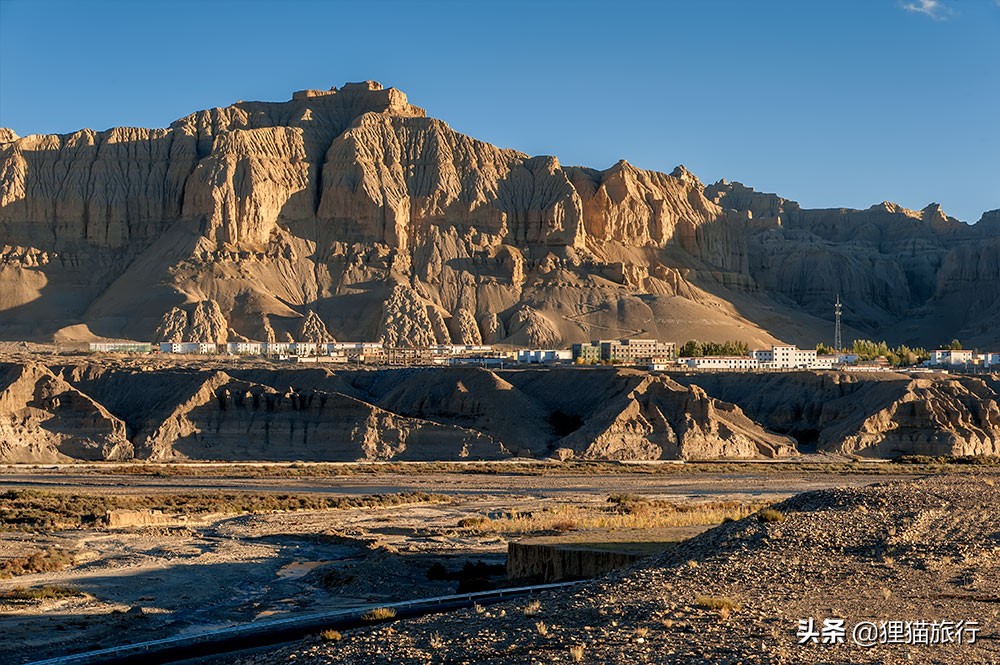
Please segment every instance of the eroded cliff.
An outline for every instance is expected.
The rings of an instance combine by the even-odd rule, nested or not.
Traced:
[[[403,92],[367,82],[296,93],[286,102],[244,102],[194,113],[161,130],[128,128],[21,137],[7,130],[0,137],[0,338],[36,340],[111,337],[206,340],[289,338],[379,339],[402,345],[452,341],[552,345],[600,337],[638,335],[680,340],[739,338],[756,345],[782,340],[811,344],[829,338],[830,303],[841,294],[848,334],[930,345],[956,336],[985,344],[996,341],[1000,309],[983,294],[1000,281],[996,212],[974,227],[958,223],[933,205],[917,213],[886,203],[864,210],[804,210],[791,201],[725,181],[706,186],[681,166],[669,174],[638,169],[623,160],[605,170],[563,166],[555,157],[526,155],[464,136],[410,104]]]
[[[1000,378],[875,376],[822,372],[733,375],[662,375],[614,368],[492,371],[479,368],[420,368],[378,371],[313,369],[168,367],[154,371],[85,362],[50,366],[13,362],[0,367],[0,461],[23,462],[118,459],[179,460],[490,460],[514,457],[601,460],[680,460],[785,458],[811,452],[890,458],[906,454],[949,455],[1000,455]]]

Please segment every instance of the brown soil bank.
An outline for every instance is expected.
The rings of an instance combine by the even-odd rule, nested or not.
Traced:
[[[770,522],[754,516],[718,527],[682,544],[661,557],[572,591],[553,592],[541,596],[539,606],[524,612],[525,601],[511,602],[479,612],[468,610],[349,633],[338,643],[301,645],[236,661],[256,665],[292,661],[299,663],[398,663],[453,662],[498,663],[573,662],[573,648],[582,648],[582,663],[995,663],[1000,661],[996,604],[1000,572],[1000,519],[989,507],[1000,501],[1000,491],[990,476],[935,478],[857,488],[808,492],[776,505],[781,516]],[[958,644],[952,632],[948,644],[929,644],[930,636],[863,647],[853,643],[854,627],[862,622],[920,622],[964,622],[979,629],[973,644],[967,628]],[[811,618],[821,627],[827,618],[844,618],[847,638],[842,642],[798,644],[799,620]]]
[[[875,457],[906,455],[994,455],[1000,452],[1000,404],[996,379],[902,376],[862,377],[830,372],[772,374],[667,376],[614,368],[490,371],[478,368],[428,368],[367,371],[236,367],[169,367],[148,371],[122,365],[87,363],[49,366],[29,361],[0,364],[0,462],[31,462],[120,459],[229,461],[487,460],[519,456],[617,460],[660,460],[789,458],[816,445],[821,451]]]

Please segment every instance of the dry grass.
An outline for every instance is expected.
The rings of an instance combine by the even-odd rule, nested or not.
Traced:
[[[338,631],[332,629],[328,629],[323,631],[319,634],[320,639],[325,642],[334,642],[338,641],[342,639],[342,634]]]
[[[549,637],[550,631],[548,625],[543,621],[537,621],[535,624],[536,630],[540,636],[545,637]]]
[[[535,599],[532,600],[524,607],[523,612],[525,616],[534,616],[540,613],[541,609],[541,604],[539,600]]]
[[[373,622],[384,621],[395,618],[396,614],[395,608],[387,607],[380,607],[368,611],[362,614],[361,619],[367,622]]]
[[[569,647],[569,654],[572,662],[581,662],[583,658],[585,650],[585,645],[581,644],[577,644]]]
[[[440,649],[445,645],[445,641],[438,632],[433,632],[429,638],[429,644],[431,648],[436,650]]]
[[[725,612],[727,617],[730,612],[740,610],[740,605],[734,600],[725,596],[718,596],[700,595],[695,598],[695,605],[706,609],[715,610],[719,612]]]
[[[52,585],[46,585],[41,587],[19,588],[10,589],[0,593],[0,602],[21,602],[50,599],[60,599],[72,597],[84,597],[87,595],[78,589],[72,587]]]
[[[481,516],[462,519],[458,526],[480,533],[518,533],[563,532],[573,530],[619,529],[646,529],[711,525],[722,523],[726,519],[741,519],[753,514],[771,503],[763,501],[719,501],[696,503],[682,503],[641,499],[618,501],[613,496],[607,505],[561,505],[531,513],[514,513],[491,519]]]
[[[757,516],[759,521],[765,523],[779,523],[785,520],[785,515],[779,511],[769,508],[760,511]]]
[[[13,557],[8,559],[0,560],[0,579],[15,576],[56,571],[70,567],[74,560],[72,554],[59,550],[50,548],[46,550],[37,552],[25,557]]]
[[[108,511],[119,509],[142,510],[160,510],[164,513],[182,515],[215,514],[236,514],[339,509],[366,507],[386,507],[417,503],[438,503],[449,502],[450,498],[443,495],[417,492],[356,496],[297,495],[253,493],[222,493],[143,495],[86,495],[34,490],[10,490],[0,494],[0,530],[50,531],[100,525]]]
[[[256,478],[261,477],[326,477],[392,474],[413,475],[442,473],[535,476],[587,475],[592,476],[621,475],[671,475],[701,473],[715,474],[744,473],[751,467],[755,472],[771,475],[789,474],[797,476],[806,473],[885,475],[900,473],[902,465],[907,473],[938,472],[956,470],[968,465],[995,466],[997,458],[983,458],[917,457],[901,457],[896,464],[865,461],[826,463],[791,461],[776,463],[697,461],[680,464],[662,463],[624,463],[612,461],[555,461],[551,460],[482,462],[472,463],[444,462],[310,463],[239,464],[195,463],[136,463],[130,464],[106,463],[58,472],[77,474],[82,473],[135,475],[165,477],[183,476]]]

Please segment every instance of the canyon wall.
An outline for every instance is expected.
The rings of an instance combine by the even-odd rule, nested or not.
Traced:
[[[382,340],[395,345],[486,342],[549,346],[602,337],[645,336],[678,341],[740,339],[759,346],[781,339],[807,345],[830,340],[832,303],[838,293],[845,304],[846,335],[932,345],[956,337],[985,346],[999,342],[1000,307],[988,295],[1000,282],[1000,220],[995,210],[973,227],[949,218],[934,204],[916,213],[885,202],[866,210],[804,210],[791,201],[725,181],[706,186],[682,166],[668,174],[639,169],[623,160],[604,170],[562,165],[555,156],[528,156],[462,135],[408,102],[405,93],[366,81],[337,89],[300,91],[284,102],[244,102],[194,113],[163,129],[128,128],[21,137],[6,129],[0,135],[0,339],[31,340],[116,338],[205,341],[285,339],[300,336]]]

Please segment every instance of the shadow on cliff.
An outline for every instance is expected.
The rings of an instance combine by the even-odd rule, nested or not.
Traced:
[[[118,319],[90,320],[90,309],[116,282],[120,282],[138,262],[151,260],[150,251],[181,216],[185,183],[195,167],[195,150],[183,160],[183,145],[175,151],[174,133],[151,136],[147,139],[106,141],[109,132],[94,132],[94,145],[65,146],[78,135],[61,136],[59,149],[22,150],[18,153],[23,169],[23,193],[0,208],[0,236],[3,244],[40,250],[48,255],[48,263],[7,268],[3,281],[8,294],[22,291],[21,302],[0,311],[0,329],[5,337],[48,342],[60,328],[85,323],[97,334],[112,337],[121,336],[123,323],[135,315],[129,302],[120,309]],[[152,277],[153,266],[143,266],[140,272],[146,281],[129,283],[133,303],[142,304],[164,288]],[[56,188],[51,181],[56,177],[54,164],[61,165],[62,186]],[[113,163],[117,170],[93,168],[98,163]],[[162,194],[158,200],[150,201],[149,190]],[[70,149],[78,151],[75,159],[63,154]],[[57,188],[57,196],[38,195]],[[165,265],[156,274],[166,275]]]

